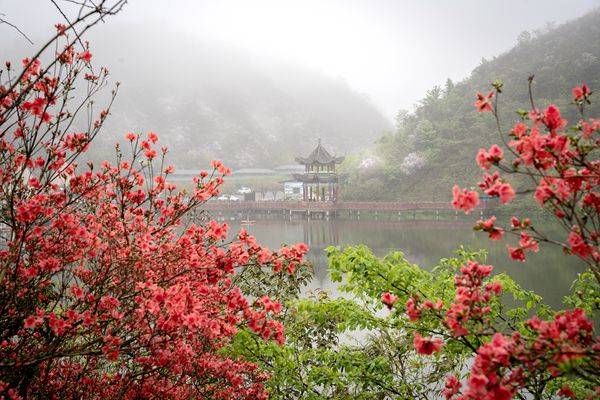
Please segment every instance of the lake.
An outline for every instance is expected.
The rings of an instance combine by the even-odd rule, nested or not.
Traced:
[[[298,219],[287,220],[281,219],[258,219],[248,229],[249,233],[255,236],[261,244],[273,249],[285,244],[304,242],[309,245],[308,260],[313,263],[315,270],[315,277],[309,289],[324,289],[336,294],[336,285],[331,282],[327,269],[328,265],[324,249],[330,245],[341,246],[364,244],[372,249],[376,255],[382,256],[391,251],[401,250],[409,260],[427,269],[436,265],[439,259],[452,256],[455,249],[462,245],[471,250],[488,249],[488,263],[496,266],[495,272],[507,272],[525,289],[534,291],[543,297],[546,303],[557,308],[561,307],[563,297],[568,293],[571,284],[579,272],[586,270],[584,264],[575,257],[564,255],[559,247],[548,245],[542,245],[539,254],[527,253],[527,263],[522,263],[510,260],[506,250],[507,239],[497,242],[489,240],[486,234],[472,230],[474,219],[463,219],[448,221],[425,220],[407,221],[388,221],[345,219],[315,220]],[[228,221],[233,233],[241,228],[239,221]],[[513,246],[517,240],[516,236],[508,239]]]

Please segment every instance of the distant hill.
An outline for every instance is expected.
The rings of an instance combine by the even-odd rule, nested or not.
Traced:
[[[486,92],[491,89],[490,83],[499,78],[505,85],[500,103],[504,129],[509,128],[516,119],[514,111],[520,108],[529,110],[527,88],[528,75],[535,74],[534,96],[538,99],[538,107],[544,107],[551,103],[558,104],[567,120],[577,120],[575,109],[570,103],[572,86],[585,82],[595,91],[595,103],[588,111],[588,115],[600,117],[600,10],[595,10],[577,19],[556,27],[551,27],[532,33],[524,32],[519,36],[517,45],[509,51],[490,60],[483,60],[467,79],[457,83],[448,80],[445,85],[432,88],[418,104],[413,113],[398,112],[396,132],[385,135],[367,155],[348,157],[344,167],[350,178],[343,193],[345,198],[364,199],[407,199],[446,200],[450,195],[452,184],[474,184],[480,171],[473,160],[478,149],[499,141],[489,113],[477,114],[473,106],[476,91]]]
[[[106,157],[116,137],[122,137],[126,131],[156,131],[160,136],[161,142],[169,146],[173,163],[180,168],[203,168],[211,159],[220,158],[233,168],[256,167],[272,167],[293,162],[294,156],[308,154],[314,147],[320,137],[333,152],[343,154],[373,145],[385,130],[391,129],[391,124],[364,96],[354,91],[343,81],[330,78],[298,65],[270,64],[223,44],[208,44],[187,36],[161,30],[150,31],[139,26],[109,24],[90,35],[95,65],[107,65],[114,81],[121,81],[122,85],[104,133],[97,139],[104,145],[95,157]]]

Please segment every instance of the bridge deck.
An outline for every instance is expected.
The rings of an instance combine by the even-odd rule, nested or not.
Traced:
[[[449,202],[423,202],[417,203],[395,202],[319,202],[285,201],[265,201],[261,202],[251,201],[239,201],[235,202],[223,201],[210,201],[205,204],[203,208],[209,211],[277,211],[300,212],[324,212],[347,211],[381,211],[394,212],[423,210],[434,211],[438,210],[453,211],[454,209]],[[477,209],[481,210],[486,208],[485,203]]]

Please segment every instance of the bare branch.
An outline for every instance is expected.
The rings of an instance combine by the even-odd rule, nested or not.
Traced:
[[[107,0],[103,0],[98,6],[71,23],[67,26],[67,30],[79,25],[86,23],[78,33],[80,36],[98,23],[102,21],[104,16],[109,16],[114,15],[121,11],[121,10],[127,2],[127,0],[117,0],[109,7],[105,8],[104,6]],[[61,33],[56,33],[45,45],[40,48],[36,54],[31,57],[29,63],[23,67],[22,71],[6,91],[0,94],[0,100],[9,94],[16,87],[23,76],[36,59],[50,47],[61,35]],[[59,61],[59,57],[56,57],[40,75],[43,75]],[[75,41],[73,41],[68,45],[73,45]]]
[[[94,6],[87,5],[85,1],[67,0],[62,0],[62,1],[78,5],[84,8],[88,8],[92,9],[95,8],[95,4]]]
[[[32,40],[22,31],[19,28],[19,27],[11,23],[5,19],[1,17],[0,18],[0,24],[4,24],[8,25],[13,28],[25,38],[29,43],[33,45],[34,44]],[[0,16],[5,16],[5,14],[0,14]]]

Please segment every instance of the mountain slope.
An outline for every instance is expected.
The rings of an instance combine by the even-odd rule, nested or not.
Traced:
[[[457,83],[448,80],[444,86],[431,89],[410,114],[402,111],[398,114],[396,131],[381,138],[378,145],[371,151],[370,168],[364,168],[364,157],[351,157],[345,166],[350,178],[344,192],[346,198],[365,199],[448,200],[452,184],[473,185],[480,171],[475,164],[474,158],[478,149],[499,141],[490,113],[477,114],[473,105],[476,91],[486,92],[491,89],[490,83],[497,79],[505,83],[499,105],[503,127],[507,129],[518,119],[514,111],[518,109],[529,109],[527,82],[530,75],[535,74],[534,96],[537,100],[537,107],[541,108],[553,103],[559,106],[567,119],[574,122],[578,119],[574,106],[570,105],[572,87],[584,82],[597,91],[595,104],[587,110],[590,116],[600,116],[600,22],[600,10],[595,10],[578,19],[554,28],[532,34],[525,32],[519,36],[518,44],[509,51],[490,60],[483,60],[467,79]]]
[[[96,64],[109,66],[113,79],[123,82],[104,135],[100,139],[108,150],[114,140],[128,130],[146,131],[155,130],[170,149],[175,165],[180,168],[202,168],[213,158],[223,159],[231,167],[268,167],[292,163],[295,156],[310,152],[320,137],[335,153],[348,153],[371,145],[391,125],[367,99],[350,89],[346,83],[295,65],[270,64],[223,44],[213,45],[172,32],[144,30],[140,27],[115,24],[98,31],[91,39]]]

